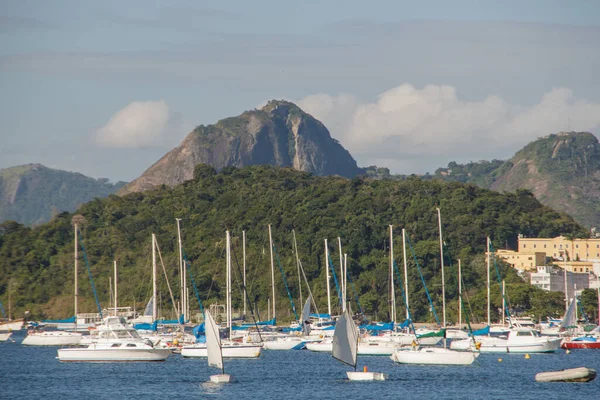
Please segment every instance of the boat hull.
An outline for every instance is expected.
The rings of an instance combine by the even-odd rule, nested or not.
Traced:
[[[59,361],[64,362],[152,362],[165,361],[171,353],[169,349],[108,349],[86,348],[66,348],[57,350]]]
[[[492,337],[479,337],[475,340],[479,347],[473,343],[472,339],[467,339],[459,341],[453,341],[450,345],[451,350],[463,350],[478,351],[482,353],[549,353],[557,351],[560,346],[561,339],[546,338],[520,343],[507,339]]]
[[[466,351],[464,352],[441,348],[420,348],[422,349],[410,350],[397,350],[391,357],[393,361],[403,364],[443,365],[471,365],[480,354]]]
[[[23,318],[22,319],[16,320],[5,322],[0,322],[0,332],[17,331],[21,329],[22,329],[24,322]]]
[[[535,378],[536,382],[588,382],[594,380],[596,377],[596,372],[594,369],[583,367],[579,367],[581,368],[567,369],[559,371],[553,371],[540,373],[536,374]]]
[[[230,383],[232,378],[231,375],[227,374],[220,374],[216,375],[211,375],[210,377],[210,381],[213,383],[220,383],[218,384],[226,383]]]
[[[315,342],[313,343],[308,343],[306,344],[306,348],[311,351],[318,352],[327,352],[331,353],[332,351],[333,346],[332,342]]]
[[[29,334],[22,340],[22,345],[31,346],[63,346],[76,345],[81,342],[82,335],[78,333],[64,332],[60,331],[52,332],[38,332]]]
[[[391,356],[395,350],[399,348],[398,344],[387,342],[374,342],[370,343],[359,343],[357,353],[358,355],[369,356]]]
[[[565,349],[600,349],[600,340],[599,342],[597,338],[595,341],[585,341],[583,340],[579,341],[565,340],[561,343],[561,347]]]
[[[364,372],[349,371],[347,374],[349,381],[383,381],[388,377],[384,373],[376,372]]]
[[[0,342],[4,342],[9,340],[9,339],[12,334],[12,332],[8,332],[4,333],[0,333]]]
[[[222,354],[223,358],[258,358],[262,351],[262,346],[252,345],[222,345]],[[181,357],[192,358],[198,357],[203,358],[208,357],[207,346],[186,346],[181,349]]]
[[[271,341],[265,341],[263,345],[265,349],[270,350],[301,350],[305,348],[306,344],[305,340],[273,340]]]

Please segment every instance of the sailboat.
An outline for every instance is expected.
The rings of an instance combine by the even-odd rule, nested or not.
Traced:
[[[337,360],[354,368],[354,371],[347,371],[348,379],[352,381],[362,381],[385,380],[387,375],[379,372],[373,372],[367,371],[366,365],[363,371],[356,371],[357,364],[358,342],[358,330],[347,309],[345,309],[337,321],[333,338],[332,355]]]
[[[444,337],[443,343],[444,347],[439,347],[421,348],[418,344],[418,339],[410,350],[398,350],[394,352],[391,357],[394,361],[403,364],[451,365],[471,365],[481,353],[472,351],[457,351],[446,347],[446,338]],[[446,327],[445,298],[445,286],[444,273],[443,250],[442,234],[440,209],[437,208],[439,232],[440,234],[440,250],[442,286],[443,322],[443,328]]]
[[[263,347],[262,343],[255,344],[251,343],[239,343],[230,340],[220,345],[222,355],[227,358],[259,358]],[[232,301],[231,296],[231,260],[230,237],[230,232],[226,230],[226,256],[227,260],[226,279],[226,295],[227,305],[226,307],[227,315],[226,319],[229,330],[229,337],[232,338],[232,328],[231,305]],[[181,350],[181,357],[208,357],[208,345],[203,343],[198,343],[190,346],[184,346]],[[208,333],[208,328],[205,329]]]
[[[21,330],[24,324],[24,319],[19,319],[15,320],[11,319],[11,286],[11,282],[9,279],[8,292],[8,315],[5,315],[4,310],[0,302],[0,310],[2,313],[2,317],[0,320],[0,332],[9,332]],[[5,337],[7,341],[10,334]]]
[[[82,334],[77,332],[70,332],[59,330],[52,330],[48,331],[32,329],[28,331],[28,335],[22,340],[22,345],[35,346],[63,346],[76,345],[80,343],[82,338]],[[78,325],[77,311],[78,307],[78,226],[77,222],[74,225],[74,309],[74,316],[65,323],[68,327],[77,331]],[[45,324],[51,325],[51,322],[56,322],[55,326],[60,327],[61,321],[45,321]]]
[[[225,374],[220,336],[219,332],[219,328],[208,310],[206,310],[205,313],[206,341],[207,348],[208,366],[221,369],[221,374],[211,375],[209,380],[214,383],[231,383],[231,375]]]

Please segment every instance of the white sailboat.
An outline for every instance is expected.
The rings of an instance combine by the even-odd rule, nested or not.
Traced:
[[[398,350],[390,357],[396,362],[406,364],[446,365],[471,365],[481,353],[472,351],[458,351],[450,349],[446,347],[446,338],[443,339],[444,347],[442,348],[437,347],[423,348],[417,345],[413,346],[410,350]],[[440,209],[437,208],[440,239],[441,270],[442,272],[442,290],[443,312],[443,327],[445,328],[446,324],[445,301],[445,292],[444,271],[443,252],[442,239],[441,218]]]
[[[229,374],[225,374],[224,370],[223,357],[219,329],[210,312],[206,309],[205,314],[206,340],[207,348],[208,366],[221,369],[221,374],[211,375],[209,380],[214,383],[227,383],[231,382],[231,377]]]
[[[4,333],[0,333],[0,342],[4,342],[9,340],[11,335],[12,335],[12,332],[2,332]]]
[[[300,335],[289,335],[278,337],[265,341],[264,344],[265,349],[272,350],[300,350],[305,348],[307,342],[318,340],[321,340],[318,338],[312,338],[308,336],[310,333],[310,307],[312,299],[310,294],[304,306],[301,317],[302,331]]]
[[[379,372],[369,372],[365,366],[363,371],[356,371],[358,347],[358,330],[348,311],[344,310],[337,322],[333,338],[332,349],[332,356],[341,362],[350,366],[354,367],[354,371],[347,371],[348,379],[352,381],[362,381],[385,380],[387,375]]]
[[[262,343],[257,344],[249,343],[242,343],[231,341],[231,340],[220,344],[222,356],[226,358],[256,358],[260,356],[263,347]],[[230,240],[230,233],[226,230],[226,256],[227,260],[226,281],[226,295],[227,305],[226,307],[227,315],[226,319],[229,330],[229,337],[232,338],[231,297],[231,263]],[[208,345],[204,343],[196,344],[182,347],[181,352],[182,357],[208,357]]]
[[[0,321],[0,332],[9,332],[21,330],[24,324],[24,319],[17,319],[15,320],[11,319],[12,312],[11,291],[12,285],[9,279],[8,290],[8,315],[4,315],[4,310],[0,302],[0,310],[2,311],[3,317]],[[5,340],[9,339],[8,338],[9,334]]]
[[[22,344],[29,346],[66,346],[79,344],[82,338],[82,334],[77,332],[69,332],[60,330],[54,331],[48,331],[32,329],[28,331],[28,335],[23,339]],[[74,281],[74,315],[72,328],[77,331],[78,323],[77,312],[78,308],[78,285],[77,281],[78,271],[78,225],[76,222],[74,225]]]

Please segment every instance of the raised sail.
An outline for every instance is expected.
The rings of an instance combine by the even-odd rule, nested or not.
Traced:
[[[219,329],[216,323],[208,310],[206,310],[205,313],[206,340],[207,346],[208,364],[210,367],[219,368],[224,371],[223,361],[222,357],[220,336],[219,333]]]
[[[305,335],[309,335],[311,330],[310,323],[309,318],[310,320],[310,307],[312,299],[313,298],[310,294],[303,308],[301,318],[303,334]]]
[[[355,325],[347,309],[343,313],[336,323],[333,339],[332,354],[334,358],[344,363],[353,367],[356,367],[357,359],[357,353],[358,333]]]
[[[568,309],[562,321],[561,320],[560,328],[563,329],[572,329],[577,327],[576,314],[577,300],[573,299],[570,304]]]

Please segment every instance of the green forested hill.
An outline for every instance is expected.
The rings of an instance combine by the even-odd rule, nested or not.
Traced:
[[[406,229],[435,301],[439,304],[441,296],[436,206],[442,209],[444,238],[453,264],[446,270],[449,314],[451,320],[456,308],[456,259],[461,258],[471,311],[480,319],[484,314],[484,270],[483,255],[486,235],[490,235],[497,249],[515,243],[518,232],[528,236],[585,235],[585,230],[568,217],[541,205],[529,191],[519,190],[511,194],[503,194],[456,182],[410,178],[403,180],[346,179],[338,177],[318,177],[291,169],[266,166],[257,166],[240,169],[229,167],[218,173],[211,167],[200,165],[194,170],[194,179],[172,188],[164,186],[147,192],[92,200],[77,211],[85,220],[82,227],[83,241],[102,304],[107,306],[113,258],[119,262],[119,303],[143,307],[151,293],[151,232],[156,233],[171,284],[178,291],[176,218],[182,218],[183,246],[191,262],[193,275],[205,304],[224,303],[225,229],[231,230],[233,235],[234,289],[240,282],[238,268],[242,261],[241,242],[242,229],[247,231],[248,286],[252,300],[264,314],[270,290],[270,273],[267,225],[272,223],[275,246],[294,299],[298,303],[297,277],[291,230],[295,228],[300,256],[321,312],[326,309],[323,239],[328,238],[337,272],[339,260],[336,238],[341,237],[344,252],[348,254],[348,265],[365,312],[381,319],[388,319],[388,224],[394,224],[395,256],[402,267],[401,227]],[[28,308],[35,316],[62,317],[72,315],[73,249],[72,214],[62,213],[49,223],[33,229],[11,222],[0,225],[0,298],[6,305],[9,280],[18,314]],[[546,293],[523,284],[512,272],[502,269],[513,305],[532,309],[541,315],[562,309],[561,294]],[[411,254],[408,252],[411,310],[417,321],[431,321],[424,291]],[[94,311],[93,297],[82,257],[79,276],[82,311]],[[278,320],[289,318],[290,310],[281,275],[276,265]],[[168,296],[165,280],[160,278],[162,308],[167,310]],[[234,290],[234,307],[242,307],[240,290]],[[494,306],[500,306],[498,287],[494,285]],[[398,310],[404,310],[398,293]],[[350,287],[348,297],[355,298]]]

